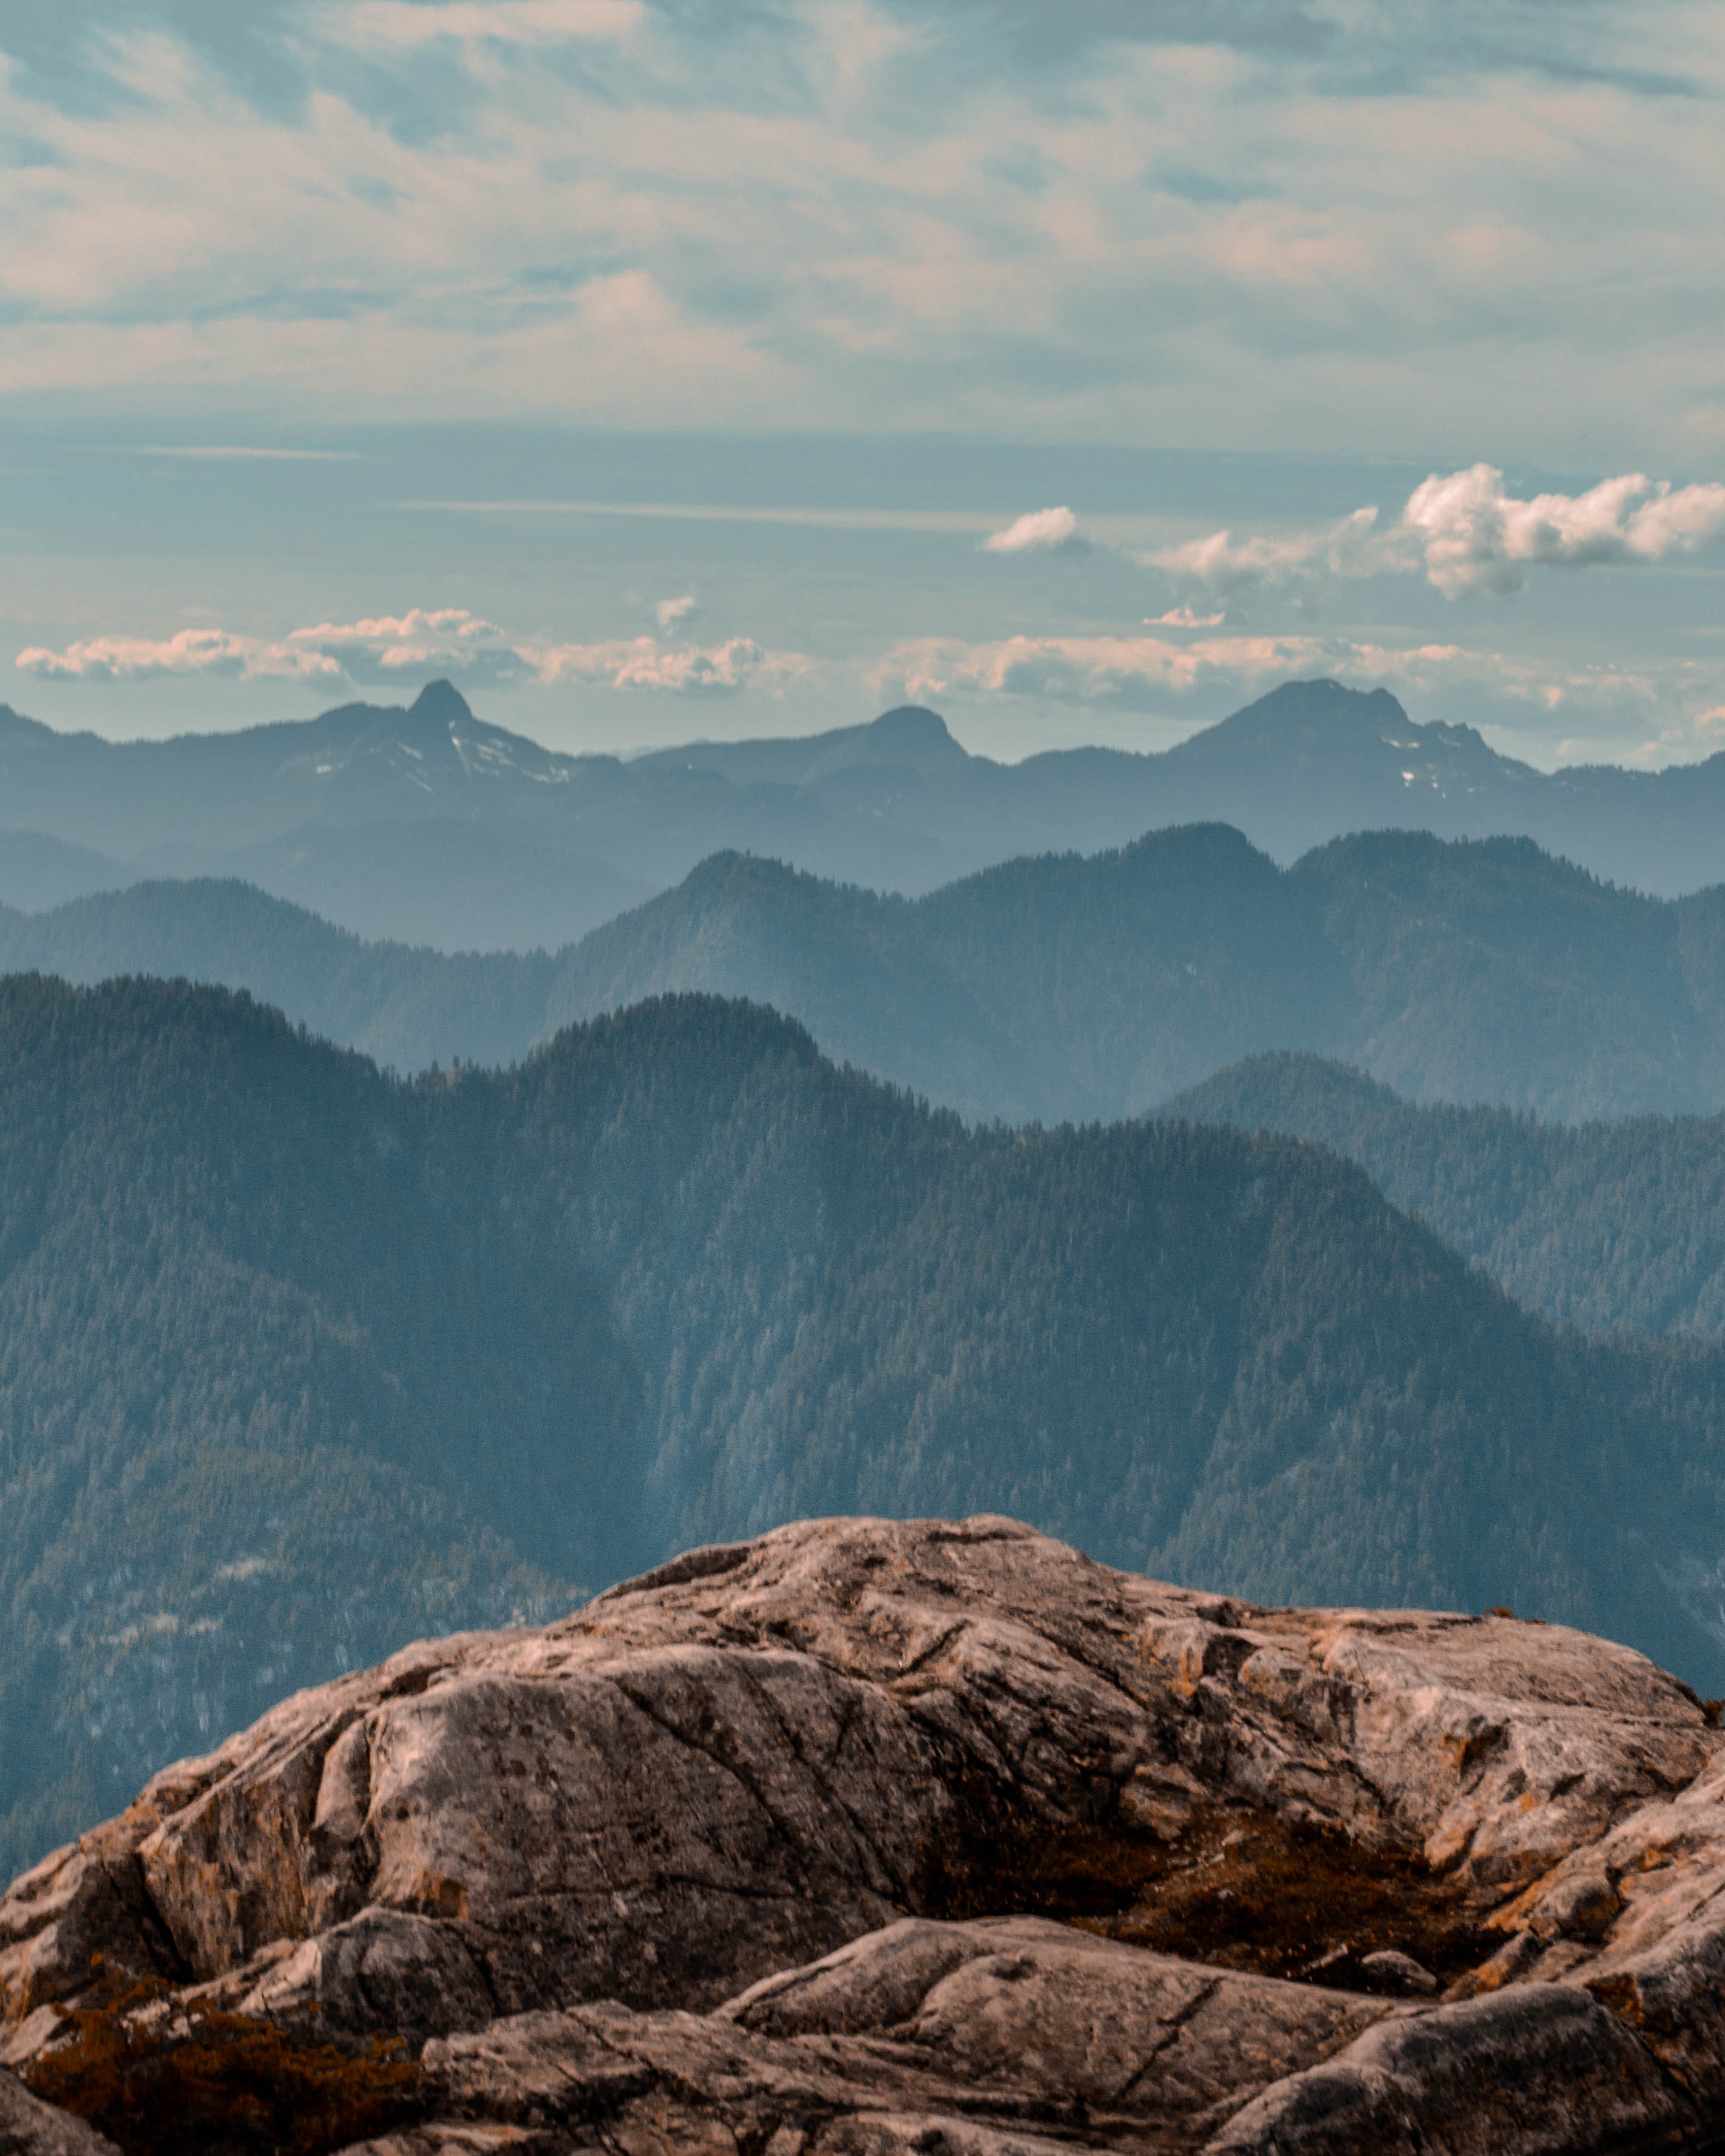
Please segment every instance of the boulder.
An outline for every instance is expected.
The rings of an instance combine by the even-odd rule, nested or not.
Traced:
[[[1136,2150],[1646,2150],[1686,2145],[1725,2103],[1725,1739],[1686,1687],[1622,1646],[1497,1614],[1269,1610],[1111,1571],[1010,1520],[815,1522],[683,1558],[547,1628],[442,1640],[290,1700],[213,1754],[158,1775],[127,1812],[34,1868],[0,1899],[0,1998],[15,2067],[121,2140],[112,2106],[80,2095],[81,2061],[185,2042],[270,2045],[335,2089],[348,2059],[359,2096],[328,2116],[384,2119],[368,2150],[745,2148],[753,2156],[891,2156],[900,2148],[993,2156],[1081,2143]]]

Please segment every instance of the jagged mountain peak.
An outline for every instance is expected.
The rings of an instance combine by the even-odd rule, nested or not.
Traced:
[[[408,708],[408,716],[410,720],[452,726],[473,725],[475,715],[459,690],[444,677],[426,683]]]

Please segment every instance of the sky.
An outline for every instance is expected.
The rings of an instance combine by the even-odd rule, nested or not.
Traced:
[[[934,705],[969,747],[1004,757],[1089,740],[1160,748],[1292,675],[1389,685],[1417,719],[1466,720],[1531,762],[1688,761],[1725,748],[1724,9],[1696,0],[0,0],[0,698],[52,725],[131,737],[304,716],[358,696],[394,702],[444,674],[490,718],[561,747],[621,749],[849,723],[906,698]]]

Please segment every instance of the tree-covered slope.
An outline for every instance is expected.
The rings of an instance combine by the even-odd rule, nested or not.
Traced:
[[[665,993],[700,992],[762,1001],[805,1023],[824,1050],[977,1118],[1059,1122],[1137,1115],[1243,1056],[1296,1048],[1350,1060],[1419,1097],[1498,1102],[1560,1117],[1703,1111],[1725,1104],[1725,889],[1665,903],[1614,889],[1519,840],[1443,843],[1420,834],[1378,833],[1338,841],[1284,871],[1224,826],[1156,831],[1116,852],[1014,860],[915,901],[860,891],[738,853],[712,856],[678,887],[558,952],[451,956],[407,944],[366,943],[302,911],[233,881],[147,882],[31,916],[0,911],[0,968],[47,970],[83,983],[134,972],[244,987],[319,1032],[406,1071],[457,1060],[496,1065],[520,1058],[561,1025]]]
[[[1252,1057],[1175,1097],[1160,1111],[1164,1116],[1281,1133],[1320,1142],[1360,1164],[1394,1204],[1428,1221],[1442,1237],[1484,1267],[1520,1301],[1593,1333],[1615,1329],[1725,1337],[1725,1118],[1642,1117],[1563,1127],[1507,1110],[1411,1104],[1355,1069],[1296,1052]]]
[[[122,891],[90,895],[33,916],[0,906],[0,972],[43,972],[82,986],[132,974],[243,988],[327,1039],[406,1071],[455,1060],[504,1063],[523,1055],[543,1028],[554,966],[543,952],[448,955],[427,947],[365,940],[302,909],[234,880],[144,880]]]
[[[1189,1126],[979,1132],[819,1056],[806,1032],[767,1011],[705,998],[673,998],[570,1030],[516,1070],[395,1081],[232,995],[136,982],[86,992],[28,978],[0,983],[0,1789],[8,1864],[285,1689],[439,1625],[500,1618],[697,1543],[807,1513],[1015,1512],[1120,1563],[1266,1598],[1516,1608],[1628,1637],[1711,1689],[1725,1689],[1717,1565],[1725,1539],[1725,1356],[1708,1348],[1590,1343],[1527,1316],[1347,1163],[1314,1147]]]
[[[1296,1047],[1347,1059],[1422,1097],[1499,1102],[1559,1116],[1692,1111],[1725,1104],[1725,890],[1667,903],[1615,889],[1518,839],[1443,842],[1420,833],[1384,832],[1337,840],[1284,871],[1226,827],[1199,825],[1153,833],[1114,853],[1016,860],[914,901],[883,899],[736,855],[715,858],[675,890],[595,932],[562,957],[548,1004],[553,1023],[583,1017],[660,992],[700,990],[757,997],[805,1021],[824,1048],[974,1116],[1060,1119],[1134,1116],[1243,1055]]]

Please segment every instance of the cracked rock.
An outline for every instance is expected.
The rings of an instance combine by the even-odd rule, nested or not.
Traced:
[[[347,2146],[395,2156],[509,2148],[797,2156],[1045,2156],[1056,2146],[1291,2156],[1364,2148],[1455,2152],[1678,2147],[1725,2107],[1725,1740],[1685,1687],[1629,1650],[1559,1628],[1447,1613],[1268,1610],[1113,1572],[1013,1522],[818,1521],[680,1559],[548,1628],[436,1641],[290,1700],[209,1756],[158,1775],[129,1810],[33,1869],[0,1898],[0,2002],[10,2060],[75,2102],[90,2030],[256,2029],[332,2046],[362,2076],[379,2041],[412,2060],[386,2128]]]

